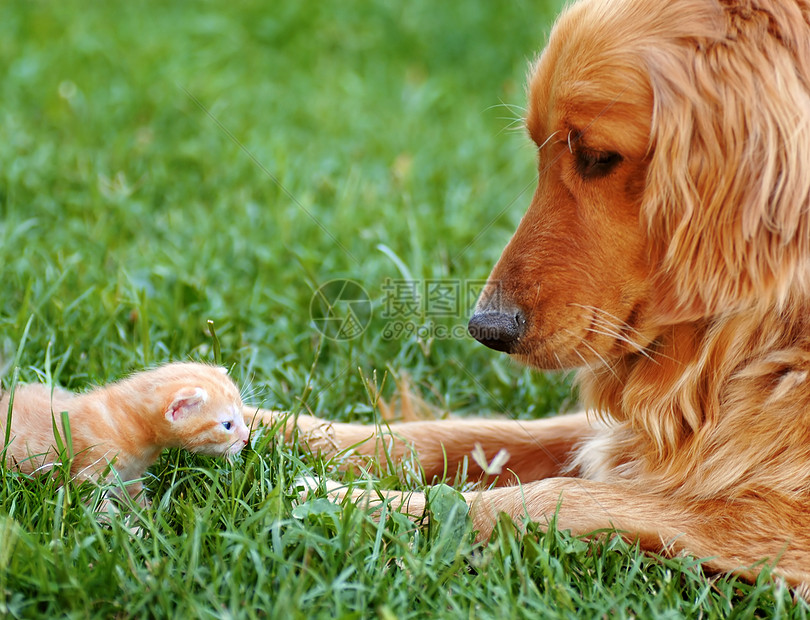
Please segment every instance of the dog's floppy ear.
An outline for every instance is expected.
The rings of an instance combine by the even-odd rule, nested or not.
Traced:
[[[770,13],[725,9],[726,33],[715,40],[684,40],[648,53],[648,66],[655,101],[651,137],[652,154],[642,212],[660,249],[662,283],[667,291],[664,311],[675,321],[730,311],[753,303],[779,307],[790,301],[792,291],[807,294],[810,287],[810,56],[807,46],[808,27],[796,8],[776,3]]]

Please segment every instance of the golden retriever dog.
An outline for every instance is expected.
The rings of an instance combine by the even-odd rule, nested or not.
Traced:
[[[810,584],[810,0],[581,0],[560,15],[544,51],[531,70],[525,126],[538,151],[539,182],[530,206],[494,269],[468,328],[485,345],[540,369],[583,367],[578,376],[585,413],[533,421],[450,420],[393,424],[387,437],[372,426],[333,423],[306,416],[297,417],[299,439],[328,454],[348,447],[369,458],[402,458],[413,449],[428,480],[458,466],[479,443],[489,459],[505,448],[511,474],[496,488],[464,494],[481,537],[487,538],[499,513],[546,523],[559,508],[557,527],[581,536],[608,527],[654,552],[706,558],[705,566],[754,578],[765,561],[792,585]],[[418,515],[425,508],[423,494],[387,492],[389,500]],[[473,459],[468,473],[484,475]]]

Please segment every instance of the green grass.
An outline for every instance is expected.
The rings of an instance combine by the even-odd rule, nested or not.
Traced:
[[[173,358],[213,360],[215,346],[206,321],[213,320],[223,361],[257,404],[344,420],[375,420],[366,380],[391,393],[391,374],[405,371],[430,401],[447,411],[535,417],[570,406],[568,377],[532,374],[466,338],[385,337],[385,282],[398,279],[464,283],[485,278],[529,201],[534,177],[534,151],[522,133],[509,130],[518,112],[500,103],[522,105],[526,64],[543,44],[557,3],[385,2],[351,0],[207,3],[46,2],[14,0],[0,4],[0,66],[5,67],[0,114],[0,364],[6,385],[52,378],[71,389],[82,389]],[[693,559],[659,560],[616,540],[587,543],[556,532],[519,534],[506,522],[485,549],[472,543],[467,520],[450,493],[436,501],[432,525],[415,525],[397,513],[375,522],[359,508],[318,501],[296,508],[293,479],[306,472],[329,473],[329,465],[267,435],[231,464],[169,451],[149,473],[153,508],[103,523],[92,512],[99,489],[3,471],[0,489],[0,614],[13,616],[334,617],[806,617],[807,607],[765,579],[752,586],[728,577],[707,578]],[[343,342],[324,340],[312,326],[309,303],[315,289],[333,278],[351,278],[366,288],[375,304],[372,323],[361,337]],[[452,317],[417,317],[419,325],[463,326],[471,304],[464,298]]]

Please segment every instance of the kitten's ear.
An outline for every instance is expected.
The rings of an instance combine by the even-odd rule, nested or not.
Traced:
[[[166,419],[171,422],[176,421],[184,417],[196,409],[208,400],[208,394],[204,389],[197,387],[184,387],[177,391],[174,396],[165,413]]]

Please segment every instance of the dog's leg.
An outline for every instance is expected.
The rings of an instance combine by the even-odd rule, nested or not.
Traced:
[[[602,530],[615,530],[628,540],[638,541],[642,549],[670,556],[686,554],[705,560],[704,565],[711,570],[736,573],[750,580],[756,579],[763,560],[771,565],[777,562],[774,571],[794,586],[805,587],[810,581],[806,558],[808,543],[806,514],[798,508],[793,515],[793,528],[784,529],[785,524],[772,523],[772,506],[755,502],[685,501],[646,493],[637,486],[603,483],[575,478],[550,478],[525,485],[462,493],[467,503],[478,540],[488,540],[500,513],[506,513],[519,525],[526,519],[547,525],[557,513],[557,529],[577,535],[586,535]],[[428,496],[416,492],[364,490],[354,488],[351,492],[352,501],[361,502],[372,508],[385,502],[392,508],[418,518],[425,517]],[[341,501],[349,492],[346,487],[332,481],[324,481],[332,500]]]
[[[500,450],[505,450],[509,457],[498,480],[500,484],[511,484],[517,479],[524,482],[565,474],[570,455],[576,446],[593,435],[595,431],[583,413],[559,416],[540,420],[520,421],[461,419],[400,423],[377,426],[331,422],[305,415],[286,419],[276,412],[245,408],[245,417],[269,426],[283,420],[285,438],[290,441],[297,428],[299,440],[313,450],[329,456],[351,448],[353,454],[368,458],[385,466],[389,458],[394,465],[413,454],[428,481],[446,475],[452,477],[467,457],[467,473],[471,479],[485,476],[481,461],[490,462]],[[475,459],[471,457],[477,443],[484,451]]]

